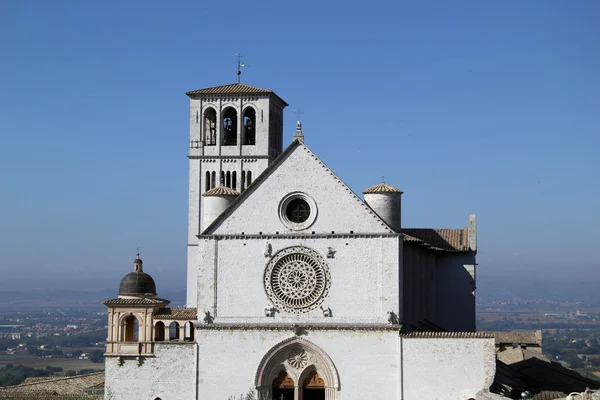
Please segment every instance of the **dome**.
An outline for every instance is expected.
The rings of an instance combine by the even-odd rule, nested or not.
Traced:
[[[153,278],[142,270],[143,263],[139,256],[134,261],[134,271],[124,276],[120,283],[118,295],[138,295],[156,295],[156,286]]]
[[[219,196],[239,196],[240,193],[232,189],[225,186],[219,186],[207,191],[202,195],[206,197]]]
[[[384,182],[382,182],[378,184],[367,189],[363,191],[363,194],[386,193],[397,193],[402,194],[403,192],[399,189],[389,185]]]

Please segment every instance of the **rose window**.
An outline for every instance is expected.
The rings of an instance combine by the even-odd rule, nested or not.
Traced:
[[[296,369],[300,369],[306,366],[309,360],[308,356],[305,350],[301,349],[293,349],[288,355],[288,362],[292,367]]]
[[[315,308],[321,303],[328,292],[331,280],[328,268],[324,260],[316,251],[303,247],[291,247],[278,252],[269,263],[265,272],[264,284],[268,295],[273,302],[284,310],[293,313],[300,313],[307,312]]]

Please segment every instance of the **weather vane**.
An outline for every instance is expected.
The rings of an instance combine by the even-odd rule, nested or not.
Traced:
[[[236,71],[237,77],[237,81],[238,85],[240,83],[241,67],[246,67],[247,65],[242,61],[243,57],[244,56],[240,53],[236,53],[235,55],[237,59],[237,73]]]

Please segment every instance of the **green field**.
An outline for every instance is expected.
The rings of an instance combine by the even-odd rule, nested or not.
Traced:
[[[17,354],[13,355],[0,355],[0,367],[8,364],[21,365],[27,366],[38,369],[44,369],[48,366],[57,367],[62,367],[64,372],[70,370],[79,371],[83,369],[91,369],[104,370],[104,363],[93,363],[88,360],[84,360],[65,358],[39,358],[24,354]]]

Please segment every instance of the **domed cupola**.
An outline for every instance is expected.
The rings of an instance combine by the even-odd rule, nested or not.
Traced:
[[[148,274],[143,272],[143,262],[140,258],[138,253],[136,258],[134,261],[134,271],[128,274],[121,280],[118,293],[119,297],[149,297],[153,298],[156,297],[156,286],[152,277]]]
[[[363,191],[365,203],[396,232],[400,232],[401,226],[401,195],[404,193],[399,189],[387,184],[382,179],[382,182]]]

